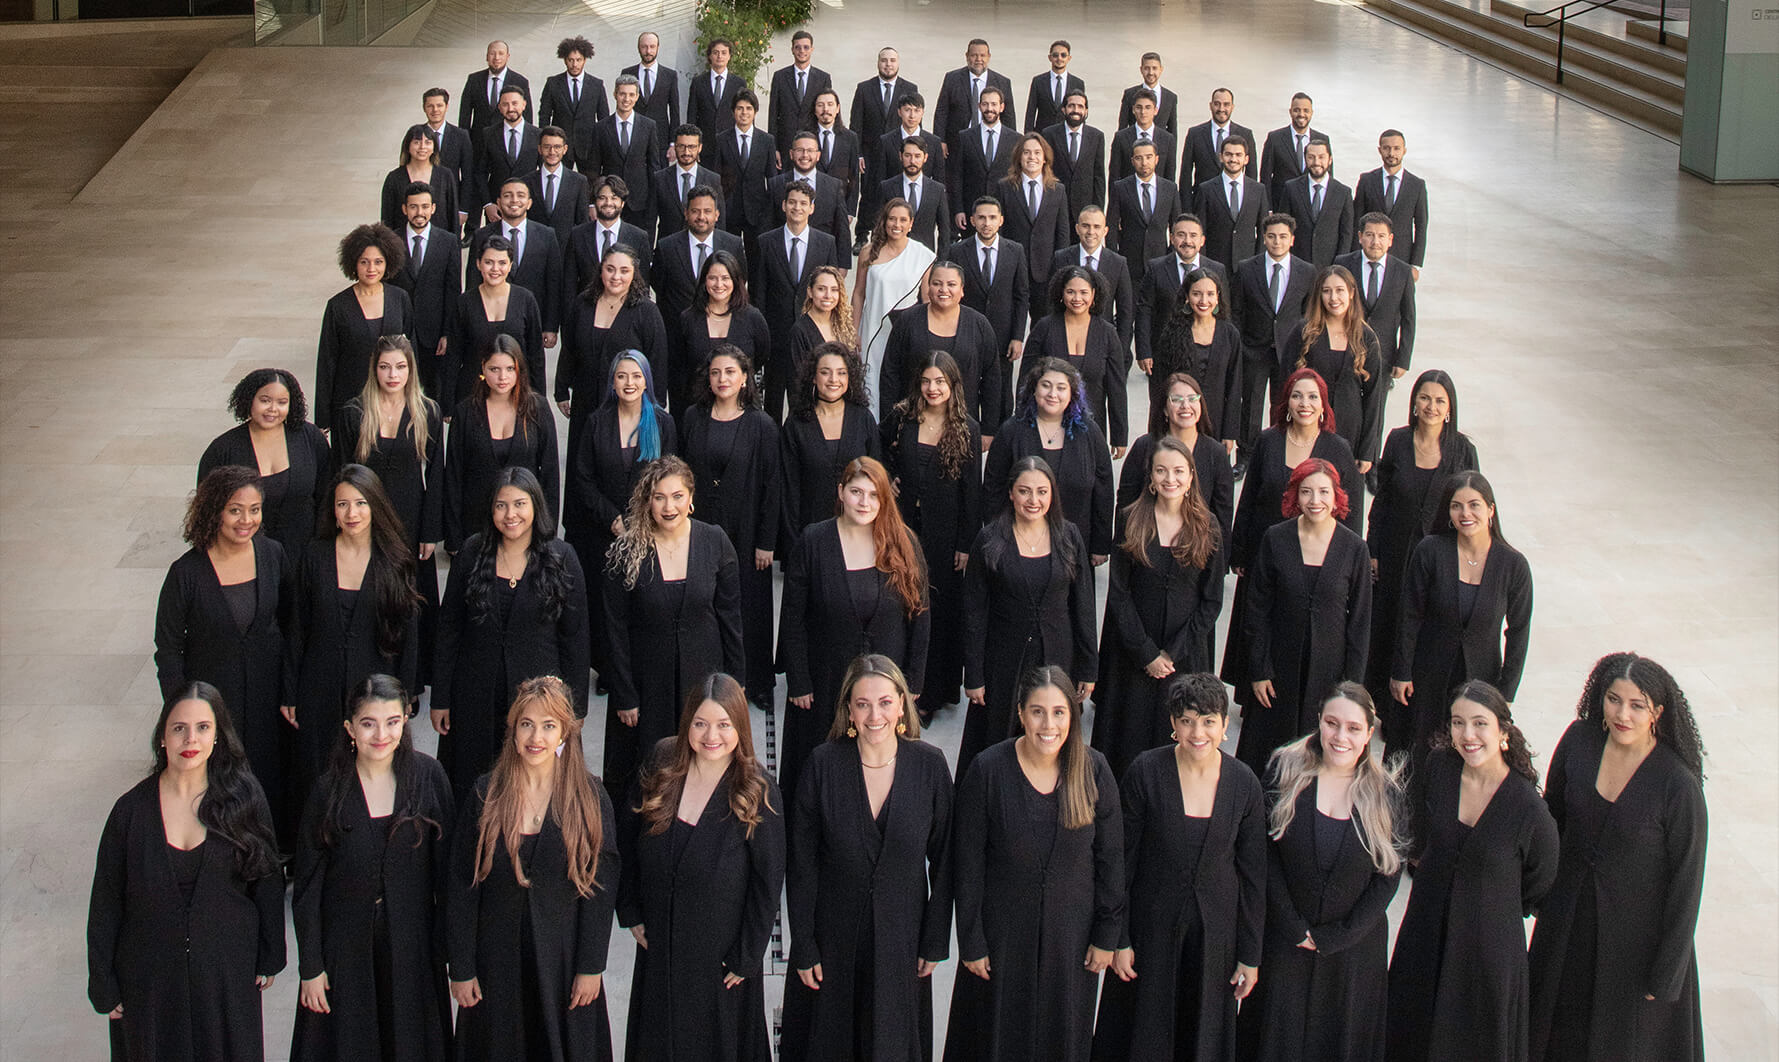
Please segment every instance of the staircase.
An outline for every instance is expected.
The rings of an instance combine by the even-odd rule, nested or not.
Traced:
[[[1686,23],[1668,19],[1667,44],[1660,43],[1659,23],[1655,19],[1629,17],[1605,7],[1571,17],[1564,28],[1560,87],[1558,83],[1558,28],[1554,25],[1534,28],[1524,25],[1525,16],[1543,10],[1550,0],[1524,0],[1524,4],[1494,0],[1365,0],[1366,7],[1591,105],[1672,141],[1679,138],[1684,97],[1686,62]]]

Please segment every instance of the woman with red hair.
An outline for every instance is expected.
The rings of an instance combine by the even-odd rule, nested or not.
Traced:
[[[1349,498],[1333,465],[1316,457],[1296,465],[1280,508],[1285,520],[1266,530],[1247,576],[1248,605],[1244,618],[1245,688],[1238,688],[1244,707],[1237,757],[1261,774],[1275,749],[1314,729],[1320,699],[1341,680],[1359,681],[1364,675],[1370,631],[1371,588],[1369,554],[1363,538],[1337,521],[1349,513]]]

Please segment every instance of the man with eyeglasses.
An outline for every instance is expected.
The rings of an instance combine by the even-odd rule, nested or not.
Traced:
[[[1069,41],[1058,39],[1050,45],[1048,56],[1050,70],[1032,77],[1023,129],[1027,132],[1041,132],[1063,120],[1063,102],[1071,92],[1085,93],[1085,85],[1081,78],[1066,72],[1072,56],[1072,49]]]

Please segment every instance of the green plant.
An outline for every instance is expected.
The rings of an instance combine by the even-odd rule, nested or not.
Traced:
[[[768,69],[772,58],[772,37],[776,29],[756,10],[742,10],[722,0],[700,0],[697,15],[697,45],[701,54],[706,50],[708,41],[719,38],[727,39],[732,45],[729,69],[750,84],[755,84],[759,74]]]

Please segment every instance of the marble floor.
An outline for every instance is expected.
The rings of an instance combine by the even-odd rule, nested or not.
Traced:
[[[933,92],[972,36],[986,36],[1021,97],[1053,37],[1070,37],[1103,125],[1143,50],[1159,49],[1189,125],[1216,84],[1235,89],[1238,120],[1261,131],[1282,124],[1291,92],[1310,91],[1344,179],[1376,164],[1370,145],[1385,125],[1407,131],[1410,168],[1428,178],[1435,219],[1421,291],[1417,367],[1446,367],[1462,387],[1462,424],[1481,449],[1507,535],[1529,556],[1539,589],[1531,658],[1517,707],[1535,748],[1553,748],[1594,658],[1632,647],[1670,666],[1693,702],[1710,753],[1707,792],[1715,822],[1698,946],[1711,1057],[1741,1061],[1779,1057],[1779,731],[1779,577],[1774,574],[1779,441],[1767,417],[1779,397],[1779,187],[1712,187],[1677,172],[1675,146],[1337,0],[1206,0],[1054,2],[823,0],[813,23],[819,63],[850,91],[883,43],[902,47],[906,74]],[[84,1000],[84,918],[94,845],[109,804],[145,770],[158,697],[149,652],[153,608],[199,452],[228,422],[223,398],[245,369],[280,364],[309,379],[321,306],[343,283],[333,264],[335,240],[372,213],[396,131],[415,119],[422,87],[459,85],[508,11],[524,21],[513,65],[537,80],[554,69],[546,43],[559,32],[588,32],[601,47],[592,69],[608,79],[629,57],[633,28],[660,6],[453,2],[460,34],[421,31],[428,48],[219,50],[209,55],[77,196],[39,194],[33,216],[6,227],[0,327],[0,1056],[23,1061],[100,1058],[106,1029]],[[296,991],[294,964],[265,996],[268,1058],[284,1058]],[[608,982],[615,1011],[626,999],[631,944],[615,934]],[[29,110],[9,107],[0,120],[4,143],[28,142]],[[933,739],[955,750],[956,717],[934,727]],[[938,975],[942,1013],[955,962]],[[1405,396],[1395,394],[1390,420],[1406,418]]]

